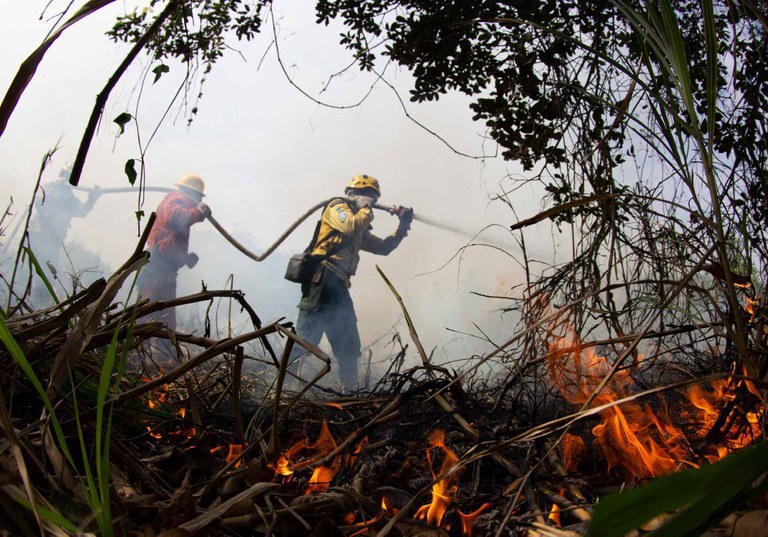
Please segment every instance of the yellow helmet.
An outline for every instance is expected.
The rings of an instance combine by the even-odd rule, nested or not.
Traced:
[[[370,188],[376,191],[377,194],[380,198],[381,192],[378,180],[375,178],[364,174],[355,176],[347,185],[347,189],[361,189]]]
[[[179,181],[175,183],[175,186],[180,187],[185,187],[195,191],[203,195],[205,186],[202,178],[195,174],[187,174],[182,177]]]

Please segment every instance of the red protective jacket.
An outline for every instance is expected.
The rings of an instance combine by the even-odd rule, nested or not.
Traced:
[[[172,192],[165,197],[157,208],[157,217],[147,242],[147,246],[154,256],[162,258],[177,269],[185,265],[187,261],[190,230],[192,225],[205,219],[204,213],[197,208],[198,203],[181,192]]]

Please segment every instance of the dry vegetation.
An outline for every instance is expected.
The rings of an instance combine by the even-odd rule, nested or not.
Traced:
[[[206,291],[165,304],[115,300],[147,259],[143,237],[130,259],[108,280],[100,280],[42,311],[28,301],[33,284],[44,285],[30,249],[20,246],[13,275],[4,275],[10,297],[2,311],[0,365],[0,525],[11,535],[98,533],[105,535],[452,536],[699,535],[762,536],[766,522],[765,404],[768,373],[766,285],[765,122],[764,73],[743,68],[765,42],[766,16],[754,3],[659,2],[649,7],[617,2],[611,25],[625,40],[609,51],[522,19],[472,20],[472,25],[492,27],[501,44],[523,37],[553,53],[558,38],[584,71],[552,68],[553,79],[538,78],[530,62],[526,80],[574,104],[553,120],[536,122],[557,150],[549,158],[532,130],[518,148],[530,166],[544,158],[539,174],[507,181],[497,200],[509,205],[526,283],[502,298],[519,319],[506,340],[484,355],[469,357],[461,373],[432,362],[393,284],[409,328],[387,374],[368,390],[343,395],[323,386],[333,358],[300,340],[286,321],[264,326],[239,291]],[[251,320],[251,330],[223,340],[171,331],[149,318],[167,307],[222,298],[237,302]],[[525,247],[530,228],[544,222],[556,226],[570,249],[566,260],[551,266],[530,258]],[[179,6],[171,1],[154,21],[121,21],[135,56]],[[545,187],[551,208],[522,221],[516,214],[515,191],[532,182]],[[294,378],[286,362],[294,345],[303,346],[319,364],[314,378]],[[20,87],[2,104],[3,124],[24,89]],[[77,165],[82,169],[92,133],[86,132]],[[505,127],[501,121],[490,126],[501,145]],[[33,72],[44,51],[22,67]],[[157,60],[180,52],[157,48]],[[494,376],[482,376],[483,364],[493,364]],[[406,356],[420,365],[405,369]],[[353,48],[367,43],[358,33]],[[369,1],[383,10],[390,2]]]

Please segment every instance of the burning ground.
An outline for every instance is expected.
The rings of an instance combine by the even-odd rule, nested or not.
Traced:
[[[297,337],[290,322],[264,323],[238,290],[207,290],[169,302],[115,302],[115,297],[147,256],[141,243],[133,255],[108,281],[100,280],[49,309],[12,308],[3,323],[2,421],[0,523],[12,535],[61,534],[87,532],[141,536],[216,535],[317,536],[577,536],[589,531],[601,499],[619,490],[640,487],[660,477],[717,465],[763,438],[765,396],[745,368],[720,348],[717,335],[697,346],[696,360],[660,351],[658,332],[648,332],[601,340],[576,328],[572,309],[555,307],[544,292],[533,293],[523,301],[521,330],[494,351],[472,360],[478,365],[495,359],[497,375],[481,375],[478,369],[455,370],[432,363],[403,304],[410,332],[392,340],[399,345],[388,372],[369,389],[345,395],[330,389],[324,381],[334,365],[331,357]],[[172,331],[151,319],[153,313],[178,305],[210,302],[225,299],[246,313],[252,325],[224,340]],[[764,299],[744,290],[741,315],[751,334],[756,359],[767,335]],[[712,521],[714,535],[755,536],[741,520],[762,521],[764,501],[759,495],[739,513]],[[296,376],[287,361],[294,346],[302,346],[318,366]],[[673,508],[641,521],[645,530],[660,525]],[[421,365],[406,369],[406,356],[417,356]],[[687,335],[694,329],[686,325],[672,331]],[[654,356],[650,358],[638,351],[639,341]]]

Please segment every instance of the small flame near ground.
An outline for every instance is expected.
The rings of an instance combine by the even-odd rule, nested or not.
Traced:
[[[165,426],[163,432],[159,431],[160,426],[147,425],[146,429],[150,437],[158,440],[162,439],[187,440],[194,438],[198,432],[192,424],[185,423],[187,411],[185,407],[180,407],[175,413],[176,417],[183,422],[177,425],[174,429],[168,430]],[[152,410],[158,410],[162,409],[171,410],[174,403],[171,399],[171,390],[168,383],[161,385],[147,393],[146,403],[148,408]],[[139,380],[146,383],[155,380],[145,376],[141,376]]]
[[[457,477],[455,472],[437,481],[432,488],[432,503],[421,506],[414,516],[414,518],[423,520],[432,526],[440,527],[442,519],[458,488],[456,484]],[[443,459],[440,470],[436,475],[433,466],[431,450],[426,450],[426,456],[433,479],[447,472],[454,464],[458,462],[458,458],[454,452],[445,445],[445,432],[440,429],[434,429],[429,436],[429,445],[433,448],[437,448],[443,452]]]
[[[225,458],[226,463],[230,463],[236,460],[240,455],[243,451],[247,444],[229,444],[227,454]],[[210,454],[218,454],[224,452],[224,446],[220,445],[210,450]],[[234,467],[238,468],[242,465],[242,461],[238,461]]]
[[[676,470],[684,465],[697,466],[691,459],[690,444],[682,428],[673,424],[664,400],[659,398],[659,411],[654,411],[648,403],[633,401],[601,411],[600,416],[603,421],[592,429],[592,433],[608,464],[608,470],[619,469],[629,478],[640,479],[656,477]],[[560,321],[551,326],[547,357],[548,378],[569,403],[583,405],[610,370],[611,365],[606,358],[597,354],[594,346],[583,344],[569,323]],[[679,413],[692,423],[699,424],[698,430],[702,439],[720,417],[722,408],[735,397],[738,390],[747,390],[759,403],[755,409],[745,413],[742,425],[729,428],[724,445],[710,447],[705,457],[710,462],[716,461],[728,454],[747,445],[759,436],[763,415],[764,403],[758,391],[750,381],[731,379],[712,382],[710,389],[694,385],[684,395],[691,404],[689,410]],[[628,396],[633,383],[629,371],[620,369],[591,403],[592,407],[607,404]],[[567,434],[563,442],[563,461],[567,471],[575,470],[586,449],[583,439]]]
[[[443,521],[445,513],[456,495],[458,488],[458,474],[464,467],[459,467],[433,484],[431,492],[431,502],[420,507],[413,516],[414,519],[423,521],[432,526],[441,528],[448,531],[451,527]],[[445,444],[445,432],[441,429],[436,429],[431,431],[428,437],[429,447],[426,451],[427,464],[433,480],[439,476],[445,474],[458,463],[459,459],[455,452]],[[457,509],[456,512],[461,523],[461,536],[466,537],[472,537],[475,521],[483,512],[492,507],[492,503],[484,503],[476,510],[467,514]],[[384,512],[391,516],[396,515],[399,511],[387,495],[382,495],[381,507]],[[439,473],[434,470],[435,456],[442,456]],[[403,466],[409,467],[407,460]],[[402,473],[402,467],[396,474]]]
[[[480,515],[488,509],[492,507],[492,503],[485,503],[479,508],[470,514],[465,514],[461,511],[457,509],[458,515],[461,521],[462,529],[462,533],[464,537],[472,537],[473,535],[474,525],[477,518]]]
[[[169,385],[166,383],[148,392],[147,397],[147,406],[152,409],[155,409],[168,402],[169,394]],[[139,381],[146,383],[150,382],[154,379],[145,376],[141,376]]]
[[[309,480],[308,486],[305,493],[322,492],[327,491],[333,479],[340,469],[343,462],[342,455],[334,457],[329,465],[315,464],[337,449],[338,445],[324,420],[321,425],[320,431],[314,443],[308,443],[306,439],[300,439],[283,452],[275,463],[269,465],[274,471],[276,477],[280,476],[286,481],[291,479],[296,470],[307,467],[314,466],[313,473]],[[349,463],[354,462],[368,442],[367,435],[357,444],[349,458]],[[304,453],[310,453],[309,457],[302,460]]]
[[[307,494],[314,492],[323,492],[327,491],[333,478],[340,469],[341,461],[340,457],[335,457],[330,466],[317,465],[314,469],[313,474],[309,481],[309,486],[306,491]],[[337,448],[337,443],[331,434],[326,421],[324,420],[321,425],[321,429],[317,440],[311,445],[306,448],[317,453],[313,458],[314,461],[320,460],[331,453]]]
[[[563,453],[562,460],[565,472],[570,473],[576,470],[587,457],[587,449],[584,440],[579,436],[568,433],[565,433],[561,444]]]
[[[338,445],[328,427],[327,423],[323,421],[317,438],[312,444],[303,439],[299,440],[281,454],[274,467],[275,475],[290,477],[299,469],[311,466],[324,458],[337,449]],[[419,508],[413,518],[424,521],[430,525],[450,529],[443,521],[446,510],[454,498],[458,489],[458,469],[439,480],[433,485],[431,502]],[[429,447],[426,451],[427,462],[433,479],[445,473],[459,461],[458,456],[445,444],[445,432],[439,428],[430,432],[428,439]],[[327,491],[332,481],[340,469],[343,461],[341,455],[333,458],[330,465],[316,465],[305,492],[307,494]],[[493,505],[487,503],[468,515],[456,510],[462,525],[462,536],[471,537],[476,518]],[[350,465],[360,456],[368,441],[366,436],[356,446],[348,457]],[[385,495],[381,501],[382,512],[394,516],[398,511]],[[439,472],[435,472],[434,465],[435,450],[442,458]],[[377,518],[360,524],[368,528]],[[350,525],[354,521],[355,513],[348,514]],[[307,452],[312,453],[309,458],[302,460],[302,455]],[[364,529],[357,533],[366,533]]]
[[[561,528],[562,526],[560,514],[560,510],[559,506],[554,502],[547,519],[552,520],[556,527]]]

